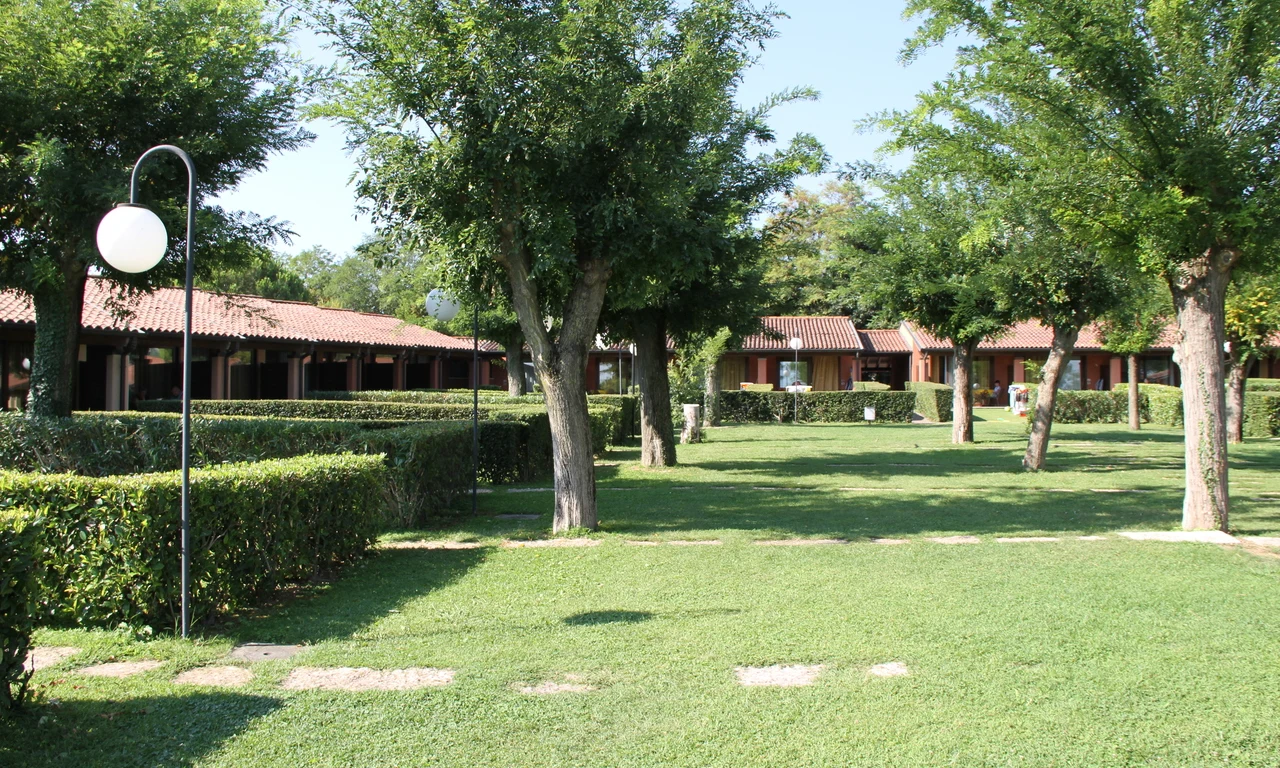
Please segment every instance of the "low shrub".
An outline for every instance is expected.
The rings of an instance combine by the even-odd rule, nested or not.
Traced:
[[[721,392],[721,416],[725,421],[744,422],[787,422],[794,418],[797,399],[799,404],[799,420],[805,422],[838,423],[863,423],[865,407],[876,408],[876,422],[911,423],[916,398],[913,393],[885,391],[858,391],[810,392],[797,395],[792,393],[739,390]]]
[[[1059,390],[1055,401],[1054,414],[1054,423],[1115,423],[1127,420],[1127,401],[1112,391],[1080,390]],[[1033,409],[1037,392],[1035,387],[1029,393],[1028,409]]]
[[[1255,390],[1246,392],[1244,402],[1242,431],[1246,437],[1273,437],[1280,436],[1280,391]]]
[[[379,391],[312,391],[307,394],[307,400],[406,403],[472,405],[475,394],[470,390],[461,391],[451,390],[414,390],[396,391],[377,390]],[[479,393],[479,401],[483,404],[515,405],[526,404],[538,405],[544,403],[544,397],[540,394],[532,394],[513,398],[504,392],[487,391],[482,389]]]
[[[37,618],[38,588],[36,558],[37,543],[40,526],[38,519],[24,509],[0,513],[0,712],[20,708],[26,699],[31,673],[24,668]]]
[[[1250,378],[1245,380],[1245,387],[1246,391],[1280,391],[1280,379],[1270,378]]]
[[[915,408],[925,419],[936,422],[949,422],[952,418],[954,391],[951,386],[932,382],[906,382],[906,390],[916,394]]]
[[[616,445],[639,434],[640,426],[640,418],[639,397],[632,395],[598,394],[600,395],[588,395],[588,405],[606,405],[620,408],[620,430],[611,437],[610,443]]]
[[[1183,422],[1182,388],[1165,385],[1139,383],[1139,399],[1141,406],[1143,420],[1160,426],[1181,427]],[[1123,404],[1118,421],[1128,421],[1128,384],[1115,384],[1112,390]]]
[[[853,391],[887,391],[892,388],[888,385],[880,382],[870,381],[853,382]]]
[[[192,619],[196,621],[245,607],[285,583],[307,579],[324,570],[347,563],[362,554],[378,532],[382,503],[381,490],[389,478],[381,456],[331,455],[231,464],[191,472],[191,569]],[[105,477],[0,472],[0,512],[27,509],[40,518],[35,574],[39,584],[41,614],[56,623],[87,626],[177,626],[180,598],[180,472]]]

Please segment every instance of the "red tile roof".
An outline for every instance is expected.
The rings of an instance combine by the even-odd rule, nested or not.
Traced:
[[[848,351],[861,350],[862,346],[856,330],[849,318],[841,316],[770,316],[762,318],[766,332],[748,337],[743,341],[742,350],[748,352],[779,351],[790,351],[789,339],[800,338],[802,343],[801,351]]]
[[[999,352],[1016,351],[1048,351],[1052,341],[1052,329],[1036,321],[1024,321],[1013,325],[1000,334],[989,337],[981,342],[978,347],[979,351]],[[910,323],[903,323],[922,351],[950,351],[952,345],[948,340],[940,338]],[[1075,349],[1082,352],[1103,351],[1101,334],[1096,325],[1090,325],[1081,330]],[[1177,327],[1170,325],[1164,332],[1161,339],[1153,346],[1153,350],[1171,350]]]
[[[193,330],[195,337],[346,344],[376,347],[447,349],[463,350],[472,348],[470,339],[460,339],[407,323],[389,316],[321,307],[312,304],[241,295],[223,295],[197,289],[193,297]],[[130,297],[123,296],[117,285],[103,278],[88,278],[81,325],[85,330],[111,332],[142,332],[180,335],[183,330],[183,291],[179,288],[164,288]],[[15,291],[1,291],[0,296],[0,325],[34,325],[34,310],[28,297]]]
[[[910,347],[898,329],[876,329],[860,331],[864,352],[875,354],[910,353]]]

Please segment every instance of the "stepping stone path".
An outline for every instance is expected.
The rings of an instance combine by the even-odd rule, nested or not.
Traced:
[[[1148,489],[1089,489],[1096,493],[1151,493],[1152,491]]]
[[[941,544],[953,545],[962,544],[977,544],[982,543],[980,539],[974,536],[962,535],[957,536],[939,537],[933,537],[929,538],[930,541]]]
[[[173,680],[174,684],[213,687],[239,687],[248,683],[253,677],[252,671],[243,667],[229,666],[208,666],[189,670],[178,675]]]
[[[579,675],[571,674],[564,674],[561,680],[548,680],[535,685],[528,685],[522,686],[518,689],[522,694],[531,695],[551,695],[561,693],[583,693],[597,690],[597,687],[583,682],[583,678]]]
[[[1002,537],[995,540],[1000,543],[1028,543],[1051,542],[1056,542],[1060,540],[1055,537]]]
[[[54,666],[81,652],[81,648],[68,646],[43,646],[30,648],[24,666],[27,671],[32,672]]]
[[[1257,536],[1253,537],[1244,537],[1245,540],[1257,545],[1263,546],[1280,548],[1280,537],[1262,537]]]
[[[835,545],[848,544],[847,540],[839,539],[786,539],[782,540],[759,540],[754,543],[763,546],[804,546]]]
[[[723,544],[723,541],[713,539],[711,540],[673,540],[666,542],[673,546],[719,546]]]
[[[540,487],[538,488],[511,488],[507,489],[507,493],[521,493],[544,492],[554,491],[554,489],[550,487]]]
[[[538,514],[524,514],[518,513],[516,514],[501,514],[495,515],[496,519],[509,520],[537,520],[542,516]]]
[[[411,549],[434,550],[467,550],[483,548],[483,544],[479,542],[468,542],[433,540],[418,540],[416,541],[403,541],[389,542],[379,545],[383,549]]]
[[[874,665],[868,671],[867,675],[878,677],[898,677],[910,675],[910,671],[906,665],[900,662],[889,662]]]
[[[774,665],[765,667],[756,667],[740,666],[735,668],[737,679],[741,685],[751,687],[761,686],[782,687],[796,687],[812,685],[820,674],[825,669],[825,665]]]
[[[1084,541],[1101,541],[1106,539],[1106,536],[1092,535],[1087,535],[1083,536],[1078,536],[1077,539]]]
[[[625,544],[629,546],[642,546],[646,547],[659,546],[662,542],[642,540],[626,540]]]
[[[79,669],[78,674],[94,677],[119,678],[129,677],[156,669],[165,662],[154,660],[139,660],[141,661],[117,662],[105,663]]]
[[[355,691],[378,690],[409,690],[428,687],[442,687],[452,683],[455,673],[452,669],[418,668],[379,670],[364,667],[354,668],[347,667],[335,668],[299,667],[292,670],[280,686],[287,690],[336,690]]]
[[[1118,534],[1123,537],[1136,540],[1171,542],[1186,542],[1224,544],[1238,544],[1237,539],[1220,531],[1168,531],[1146,532],[1125,531]]]
[[[581,538],[556,538],[552,539],[530,540],[506,540],[501,544],[505,548],[570,548],[598,546],[601,542],[597,539]]]
[[[885,538],[873,538],[870,543],[881,545],[898,545],[911,543],[909,539]]]
[[[282,660],[290,658],[302,650],[302,645],[292,645],[261,643],[245,643],[235,647],[229,654],[229,658],[237,660],[253,662]]]

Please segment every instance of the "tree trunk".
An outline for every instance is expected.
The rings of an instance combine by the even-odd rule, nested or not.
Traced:
[[[674,466],[677,462],[669,385],[665,315],[660,311],[648,311],[635,324],[635,343],[637,348],[636,373],[640,385],[641,431],[641,466]]]
[[[972,382],[973,354],[978,342],[974,341],[963,344],[953,343],[953,384],[954,388],[953,399],[953,430],[952,434],[953,444],[970,443],[974,442],[973,419],[973,401]]]
[[[719,392],[719,383],[717,373],[718,360],[708,365],[704,379],[704,394],[703,427],[718,427],[720,423]]]
[[[1183,265],[1177,273],[1170,275],[1170,284],[1178,323],[1179,337],[1176,347],[1182,378],[1184,416],[1186,484],[1182,527],[1187,530],[1227,530],[1229,506],[1223,361],[1225,292],[1237,254],[1225,249],[1214,249]]]
[[[1247,359],[1241,360],[1235,350],[1228,356],[1226,376],[1227,440],[1231,443],[1243,443],[1243,416],[1246,372],[1250,361]]]
[[[1128,400],[1128,417],[1130,430],[1138,431],[1141,427],[1141,404],[1139,384],[1139,361],[1137,355],[1129,355],[1128,360],[1129,383]]]
[[[1037,471],[1043,469],[1053,421],[1053,415],[1059,383],[1062,375],[1072,356],[1079,332],[1079,328],[1061,328],[1054,326],[1051,346],[1046,363],[1041,372],[1041,381],[1037,391],[1037,397],[1032,416],[1032,430],[1022,464],[1026,469]]]
[[[79,357],[79,336],[86,277],[83,265],[74,263],[64,268],[61,282],[33,292],[32,297],[36,321],[28,411],[34,417],[69,417],[74,406],[76,377]]]
[[[557,337],[553,339],[544,321],[544,313],[536,282],[532,279],[529,255],[520,236],[518,219],[508,219],[500,229],[501,244],[498,260],[506,271],[521,329],[530,346],[533,363],[545,396],[552,435],[555,499],[553,530],[559,532],[575,528],[595,530],[598,526],[593,452],[586,394],[586,365],[588,349],[594,339],[610,273],[602,258],[583,259],[579,263],[579,272],[565,302]]]
[[[506,354],[508,381],[508,394],[512,397],[518,397],[526,394],[523,373],[523,355],[524,337],[521,332],[517,331],[512,333],[505,350]]]

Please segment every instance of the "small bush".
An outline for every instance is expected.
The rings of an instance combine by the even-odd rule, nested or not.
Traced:
[[[892,388],[888,385],[880,382],[870,381],[860,381],[853,384],[853,391],[887,391]]]
[[[907,391],[914,392],[916,396],[915,405],[915,411],[919,412],[925,419],[936,422],[949,422],[952,418],[954,391],[951,386],[932,382],[906,382]]]
[[[352,561],[368,547],[378,530],[387,471],[380,456],[312,456],[229,465],[193,471],[191,478],[191,552],[192,618],[196,621],[252,605],[256,599],[288,582],[308,579],[320,571]],[[88,626],[132,625],[177,626],[180,601],[180,472],[105,477],[0,472],[0,511],[27,509],[41,518],[36,571],[40,586],[41,613],[57,623]]]
[[[588,405],[606,405],[620,408],[620,430],[611,437],[610,444],[618,445],[628,439],[635,437],[639,433],[640,425],[639,397],[632,395],[620,395],[605,394],[601,395],[588,395]]]
[[[1182,390],[1178,387],[1145,383],[1139,385],[1139,398],[1142,409],[1142,420],[1161,426],[1178,427],[1183,426]],[[1128,385],[1121,383],[1114,386],[1113,391],[1124,404],[1119,420],[1127,421],[1128,415],[1127,399],[1128,395]]]
[[[865,407],[875,407],[877,422],[911,423],[916,395],[906,392],[876,391],[812,392],[798,394],[799,421],[827,423],[863,423]],[[782,392],[763,392],[740,390],[721,392],[721,416],[725,421],[746,422],[788,422],[794,418],[797,394]]]
[[[1127,401],[1118,396],[1114,391],[1078,390],[1059,390],[1055,401],[1054,418],[1055,423],[1114,423],[1127,420]],[[1034,407],[1037,390],[1033,388],[1029,395],[1029,409]]]
[[[1246,392],[1244,400],[1243,421],[1243,432],[1246,437],[1273,437],[1280,436],[1280,391],[1255,390]]]
[[[39,521],[25,510],[15,510],[0,514],[0,712],[19,708],[25,703],[31,673],[23,668],[31,645],[31,637],[36,623],[38,590],[36,555]]]
[[[1246,391],[1280,391],[1280,379],[1270,378],[1248,378],[1245,383],[1245,387]]]

